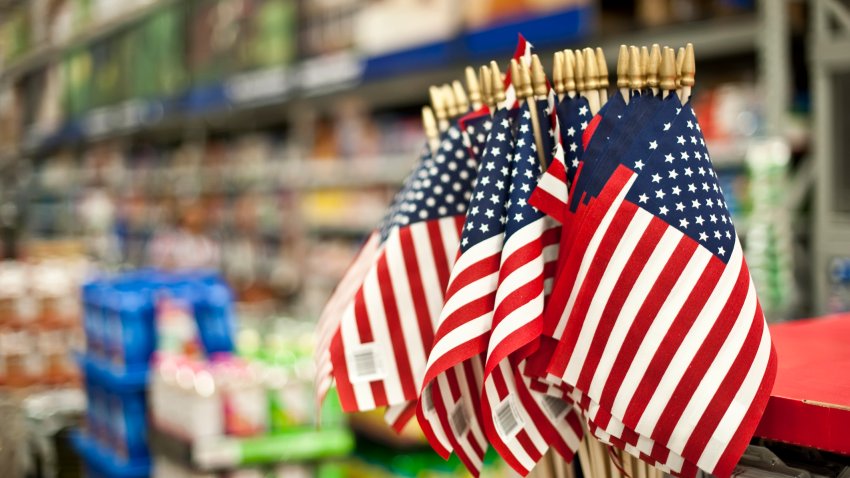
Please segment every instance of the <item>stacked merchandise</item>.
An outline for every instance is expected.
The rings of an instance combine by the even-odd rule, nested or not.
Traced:
[[[48,387],[78,386],[79,376],[71,359],[71,351],[80,348],[82,343],[82,329],[80,319],[80,306],[77,292],[87,272],[88,264],[82,256],[71,254],[64,257],[41,258],[31,257],[27,262],[7,261],[0,264],[0,386],[12,389],[36,389]]]
[[[240,332],[238,354],[218,353],[205,358],[182,354],[157,353],[152,370],[150,396],[151,421],[154,427],[152,441],[155,452],[155,476],[164,478],[193,477],[311,476],[330,472],[337,467],[333,462],[317,467],[315,461],[348,455],[353,446],[353,438],[346,425],[337,401],[329,399],[320,410],[312,397],[312,372],[310,328],[301,323],[286,320],[277,324],[286,333],[267,333],[264,340],[254,328]]]
[[[146,477],[150,470],[146,391],[150,358],[156,348],[166,353],[213,354],[232,350],[233,319],[231,293],[219,277],[208,273],[167,274],[151,270],[144,270],[92,281],[83,286],[84,323],[88,350],[78,358],[84,374],[88,406],[86,414],[86,432],[74,435],[74,444],[84,460],[90,477]]]

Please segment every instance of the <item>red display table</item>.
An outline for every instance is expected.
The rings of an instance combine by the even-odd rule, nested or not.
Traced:
[[[819,318],[771,325],[771,334],[778,356],[778,372],[770,400],[755,434],[760,437],[797,445],[850,455],[850,313]]]

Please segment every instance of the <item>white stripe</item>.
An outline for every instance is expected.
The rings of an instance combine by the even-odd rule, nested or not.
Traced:
[[[417,262],[422,282],[425,298],[434,329],[436,329],[443,303],[443,294],[428,293],[436,285],[440,284],[439,275],[438,275],[433,252],[431,248],[430,240],[427,229],[419,224],[415,224],[409,228],[416,253]]]
[[[446,263],[452,265],[457,258],[459,245],[458,227],[455,217],[451,215],[451,217],[442,218],[438,220],[440,234],[442,238],[443,246],[446,256]]]
[[[568,191],[567,184],[559,178],[547,170],[538,182],[537,187],[557,199],[565,205],[567,204],[566,197],[567,199]]]
[[[565,381],[570,384],[576,384],[584,362],[586,358],[603,312],[618,280],[622,275],[624,269],[640,240],[654,216],[642,209],[638,208],[619,241],[603,273],[591,302],[585,311],[578,339],[563,376]],[[569,320],[581,320],[581,310],[576,315],[571,315]]]
[[[623,417],[635,391],[642,380],[643,375],[659,345],[676,316],[711,258],[712,254],[702,247],[697,247],[666,299],[646,333],[620,387],[611,409],[612,414],[619,417]]]
[[[472,377],[475,388],[474,390],[469,388],[469,383],[465,368],[461,365],[456,366],[457,375],[461,389],[461,398],[469,401],[474,394],[479,395],[483,384],[480,375],[476,374]],[[483,430],[477,418],[477,414],[471,412],[470,417],[470,431],[477,442],[480,448],[486,452],[488,446],[488,442],[483,432]],[[477,363],[480,370],[481,354],[470,359],[473,366]]]
[[[376,346],[375,350],[381,352],[383,369],[385,374],[382,381],[386,391],[388,404],[397,404],[405,401],[399,378],[400,376],[395,358],[393,341],[390,336],[381,294],[382,288],[378,281],[376,268],[370,271],[364,282],[364,297],[367,314]]]
[[[508,258],[514,254],[515,252],[533,241],[538,240],[549,227],[544,216],[526,225],[514,233],[505,241],[501,262],[504,265]]]
[[[588,395],[594,400],[599,400],[621,346],[624,341],[641,305],[656,282],[682,237],[681,232],[674,228],[668,227],[663,234],[638,277],[621,309],[607,342],[589,388]]]
[[[349,351],[356,349],[361,343],[359,339],[359,333],[354,312],[354,305],[352,302],[346,310],[340,324],[340,332],[343,344],[344,360],[346,360],[347,369],[350,381],[350,376],[352,369],[352,364],[348,362]],[[352,381],[351,384],[357,404],[357,409],[361,411],[375,409],[375,403],[371,388],[370,383],[361,381]]]
[[[449,452],[453,451],[453,446],[449,440],[447,435],[452,431],[444,428],[437,413],[430,414],[426,413],[425,415],[437,439],[443,446]],[[431,384],[432,393],[438,393],[441,398],[447,412],[450,412],[453,401],[451,397],[448,383],[448,379],[444,374],[437,377]]]
[[[769,360],[771,348],[771,342],[768,328],[765,324],[758,351],[748,372],[736,394],[707,444],[706,448],[698,462],[700,468],[706,470],[713,470],[739,426],[744,416],[749,409],[765,374]]]
[[[577,293],[584,280],[591,263],[595,258],[600,243],[624,199],[634,182],[637,176],[633,173],[627,182],[610,206],[586,247],[575,283],[571,291],[569,299],[555,330],[553,337],[556,339],[560,339],[566,326],[567,320],[576,298]]]
[[[498,406],[501,402],[498,391],[495,385],[495,380],[491,375],[485,382],[484,386],[485,390],[485,398],[490,405],[491,417],[484,417],[495,432],[497,429],[496,420],[494,416]],[[501,436],[497,430],[496,435],[506,448],[512,452],[512,455],[527,471],[534,467],[535,463],[532,459],[521,446],[516,446],[516,443],[509,443],[503,441]],[[493,374],[501,374],[501,369],[504,363],[500,363],[498,367],[494,370]],[[510,395],[512,389],[507,386]],[[511,440],[511,442],[515,442],[517,440]]]
[[[543,296],[540,294],[535,297],[514,310],[501,320],[501,321],[492,331],[488,346],[488,358],[493,354],[496,348],[506,339],[529,323],[536,319],[540,318],[543,311]]]
[[[720,388],[721,383],[731,368],[735,360],[741,352],[741,347],[749,334],[756,308],[757,301],[754,286],[750,279],[745,301],[733,326],[702,380],[691,396],[690,400],[669,440],[668,447],[677,453],[681,454],[696,425],[707,409]]]
[[[483,464],[482,459],[473,450],[470,443],[468,441],[469,435],[476,428],[474,422],[476,421],[474,412],[468,400],[469,395],[462,390],[459,398],[456,403],[451,397],[448,377],[446,377],[446,382],[445,387],[441,387],[443,395],[447,413],[451,413],[455,406],[461,406],[466,408],[468,419],[468,432],[463,436],[455,436],[463,454],[472,462],[473,466],[480,470]],[[459,386],[463,386],[465,381],[465,374],[462,365],[456,365],[454,369]],[[446,432],[454,434],[454,431],[450,428]],[[486,451],[486,441],[482,448]],[[455,453],[458,454],[460,450],[454,449]],[[475,436],[476,441],[480,441],[478,436]]]
[[[392,284],[400,321],[408,358],[416,390],[420,389],[427,357],[423,345],[423,341],[415,306],[414,306],[410,288],[410,281],[406,269],[400,239],[397,234],[387,240],[391,241],[386,248],[388,270]]]
[[[391,426],[394,426],[396,422],[404,411],[408,408],[412,402],[408,401],[403,403],[386,407],[385,416],[385,422]]]
[[[706,338],[733,292],[738,277],[741,272],[742,256],[740,248],[735,248],[729,261],[714,289],[670,361],[663,375],[635,429],[640,433],[650,435],[654,429],[659,418],[674,391],[676,386],[691,364],[699,348]],[[698,285],[698,281],[691,282],[691,288]],[[697,311],[686,311],[689,316]],[[670,315],[675,318],[679,310]],[[665,332],[670,327],[664,327]],[[690,294],[681,294],[685,296]]]

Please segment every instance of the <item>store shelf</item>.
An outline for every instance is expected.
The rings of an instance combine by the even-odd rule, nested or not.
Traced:
[[[345,429],[316,429],[311,427],[284,434],[245,438],[224,436],[207,438],[192,443],[153,427],[150,433],[151,448],[156,453],[164,456],[191,469],[203,471],[223,471],[245,466],[268,464],[310,462],[349,455],[354,447],[354,438],[351,432]]]

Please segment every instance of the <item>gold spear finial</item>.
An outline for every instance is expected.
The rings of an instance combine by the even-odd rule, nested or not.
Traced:
[[[576,60],[574,52],[568,49],[563,51],[564,57],[564,84],[565,90],[569,93],[575,93],[577,90],[576,76],[575,69]]]
[[[530,74],[530,80],[533,92],[534,95],[539,98],[546,98],[548,91],[544,69],[537,54],[532,55]]]
[[[555,92],[560,96],[565,94],[564,75],[564,67],[565,57],[563,51],[555,51],[553,59],[553,80]]]
[[[477,109],[481,107],[483,102],[480,84],[474,68],[468,65],[465,69],[465,78],[467,87],[469,94],[469,100],[473,109]]]
[[[625,45],[620,45],[617,63],[617,88],[629,88],[630,84],[629,73],[629,67],[630,63],[629,58],[629,48]]]
[[[629,51],[629,84],[631,89],[636,90],[641,90],[644,86],[644,80],[641,73],[640,58],[640,50],[635,46],[630,46]]]
[[[469,111],[469,100],[466,92],[460,80],[454,80],[452,83],[453,95],[457,106],[458,114],[464,114]]]
[[[660,70],[660,85],[661,89],[668,92],[676,89],[676,61],[673,49],[665,46],[663,50],[662,60]]]
[[[495,61],[491,61],[489,69],[491,74],[491,80],[493,97],[495,105],[497,106],[505,101],[506,97],[502,81],[502,75],[498,65]]]

